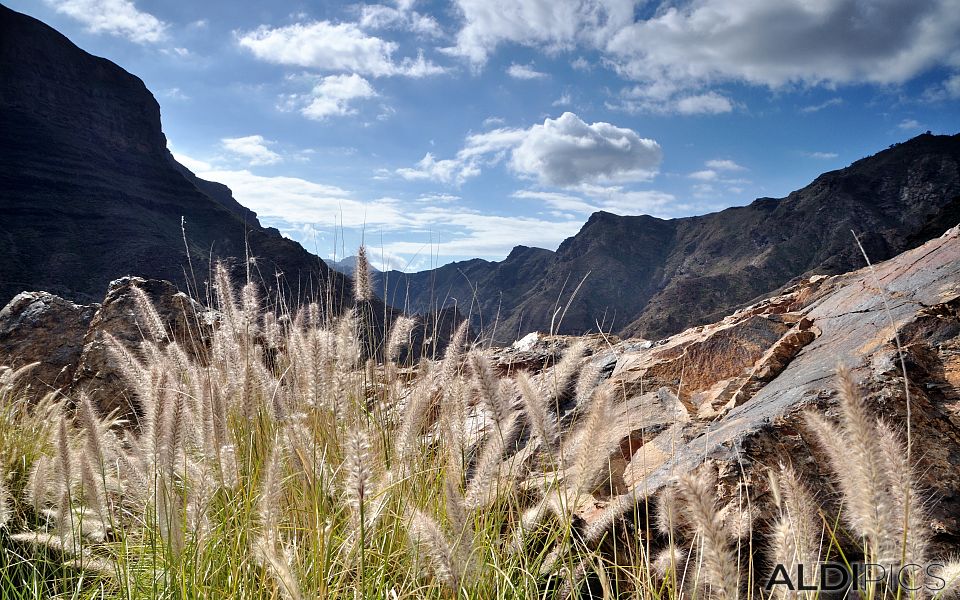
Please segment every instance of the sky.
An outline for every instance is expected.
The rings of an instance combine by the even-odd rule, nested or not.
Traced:
[[[759,197],[783,197],[816,177],[928,130],[946,134],[960,133],[960,0],[386,0],[385,5],[326,1],[4,0],[10,7],[45,21],[92,54],[106,57],[142,79],[161,105],[163,126],[173,155],[201,177],[223,183],[266,224],[325,258],[348,256],[363,242],[377,266],[414,271],[475,257],[501,261],[516,244],[554,249],[597,211],[676,218],[744,205]]]

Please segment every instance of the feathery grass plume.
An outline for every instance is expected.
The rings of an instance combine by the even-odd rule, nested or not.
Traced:
[[[469,359],[474,375],[474,379],[479,392],[480,396],[491,413],[496,423],[500,424],[505,423],[510,409],[508,400],[503,396],[501,383],[507,383],[497,378],[489,361],[480,351],[470,352]]]
[[[55,504],[59,499],[59,494],[55,492],[60,483],[56,479],[56,468],[51,458],[46,455],[40,455],[32,466],[25,491],[26,498],[35,512],[39,512],[43,507]]]
[[[401,479],[414,469],[414,450],[418,447],[421,433],[426,423],[430,409],[433,405],[433,385],[428,366],[417,383],[412,388],[407,396],[406,402],[402,412],[402,421],[394,436],[395,442],[395,467]]]
[[[441,385],[445,385],[454,379],[460,371],[464,348],[467,340],[467,336],[470,328],[468,320],[463,320],[452,335],[450,340],[445,350],[443,359],[441,365],[439,379]]]
[[[936,575],[942,579],[944,587],[933,596],[937,600],[956,600],[960,599],[960,559],[956,559],[951,561],[937,569]]]
[[[574,457],[571,467],[568,488],[575,496],[590,492],[596,483],[598,474],[607,462],[609,457],[605,449],[609,442],[606,438],[610,425],[610,410],[613,398],[613,390],[608,386],[598,390],[593,394],[592,403],[585,421],[575,442],[574,450],[566,455]]]
[[[440,527],[434,519],[419,509],[411,509],[406,519],[408,533],[412,542],[417,549],[419,554],[427,556],[431,568],[437,580],[451,590],[456,591],[460,589],[461,578],[463,570],[463,565],[459,564],[457,556]]]
[[[360,544],[365,544],[366,533],[364,529],[368,499],[373,495],[370,444],[367,433],[360,427],[348,436],[344,450],[345,454],[343,463],[344,475],[344,492],[347,502],[352,510],[352,520],[355,534],[359,536]]]
[[[553,404],[567,391],[575,376],[579,371],[581,361],[587,349],[586,342],[578,339],[566,349],[562,358],[550,373],[546,375],[544,388],[548,391],[548,404]]]
[[[900,436],[891,426],[879,418],[876,422],[876,428],[879,438],[881,453],[885,467],[884,471],[888,478],[891,498],[893,502],[890,524],[899,547],[897,555],[903,565],[915,564],[920,565],[925,564],[929,537],[929,526],[921,492],[915,483],[914,468],[909,462],[907,449]]]
[[[575,389],[575,404],[578,406],[584,406],[589,402],[598,384],[601,374],[601,365],[595,361],[590,361],[580,370]]]
[[[890,527],[891,522],[898,523],[901,534],[903,515],[894,515],[895,503],[891,496],[886,464],[874,420],[868,415],[864,400],[849,370],[841,366],[838,370],[838,387],[840,395],[841,421],[840,426],[835,426],[818,414],[808,412],[805,416],[808,430],[812,432],[818,443],[826,452],[845,500],[843,516],[855,534],[864,539],[864,552],[870,562],[888,567],[899,563],[897,527]]]
[[[232,280],[225,266],[222,262],[218,262],[215,268],[213,289],[215,293],[218,306],[226,321],[230,329],[234,331],[239,322],[239,309],[236,302],[236,295]]]
[[[133,285],[130,288],[132,298],[133,298],[140,328],[146,339],[159,342],[169,338],[166,327],[162,318],[148,295],[138,286]]]
[[[488,506],[496,499],[502,476],[512,474],[512,464],[504,468],[504,454],[516,440],[520,430],[519,421],[516,417],[510,417],[505,423],[495,422],[491,431],[487,433],[482,449],[475,465],[473,474],[467,486],[465,497],[466,506],[473,511]]]
[[[57,505],[57,522],[61,532],[72,532],[74,528],[72,506],[73,467],[74,459],[69,443],[69,429],[66,416],[61,416],[59,423],[57,438],[58,464],[59,475],[61,479],[60,488],[60,495]]]
[[[399,357],[401,349],[410,343],[410,336],[417,323],[416,319],[405,316],[400,316],[395,320],[389,334],[385,351],[385,360],[388,362],[396,361]]]
[[[249,282],[241,288],[241,308],[243,317],[240,330],[249,335],[254,335],[259,333],[258,323],[260,319],[261,311],[261,303],[258,286],[254,282]]]
[[[781,464],[779,474],[771,476],[776,503],[779,508],[779,515],[772,530],[770,545],[770,557],[772,565],[783,565],[792,581],[797,581],[799,576],[798,564],[804,566],[807,581],[812,585],[818,585],[819,571],[816,567],[820,560],[821,534],[822,530],[821,521],[818,517],[815,499],[790,466]],[[786,586],[778,586],[774,591],[774,596],[783,600],[792,600],[799,597],[796,590],[791,590]]]
[[[151,378],[148,370],[135,355],[131,352],[110,333],[102,332],[103,340],[108,352],[114,360],[120,372],[121,377],[126,381],[128,387],[140,397],[144,395],[144,391],[148,386]]]
[[[735,556],[731,548],[730,538],[724,530],[722,519],[716,506],[716,497],[713,475],[705,469],[698,473],[687,473],[680,478],[677,485],[684,509],[692,523],[696,525],[702,545],[705,580],[710,584],[713,596],[719,600],[735,600],[738,596],[740,575]]]
[[[254,539],[253,546],[254,555],[275,579],[283,596],[291,600],[298,600],[303,597],[300,586],[291,567],[292,557],[286,557],[281,549],[280,526],[282,515],[283,486],[282,473],[284,461],[283,446],[276,440],[266,462],[257,507],[257,513],[260,524],[260,534]]]
[[[10,495],[7,489],[6,482],[6,476],[0,469],[0,529],[6,528],[13,518],[13,512]]]
[[[678,490],[676,486],[664,486],[657,495],[657,507],[654,524],[658,531],[671,539],[690,536],[695,532],[695,527],[688,517],[687,513],[680,508],[681,500],[678,495]]]
[[[361,245],[358,249],[355,266],[354,281],[354,294],[356,302],[366,302],[371,300],[373,295],[370,267],[365,246]]]
[[[556,421],[544,399],[527,373],[519,372],[515,379],[523,401],[525,412],[535,436],[539,438],[547,450],[552,449],[557,441]]]

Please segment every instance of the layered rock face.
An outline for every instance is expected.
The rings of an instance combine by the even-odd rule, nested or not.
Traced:
[[[749,205],[695,217],[666,220],[645,216],[621,216],[600,212],[593,215],[577,235],[564,241],[555,253],[518,246],[503,262],[465,261],[414,274],[384,273],[387,302],[407,302],[414,311],[453,302],[473,307],[473,323],[506,344],[528,332],[554,330],[569,334],[601,331],[655,339],[722,318],[731,311],[810,274],[840,274],[865,264],[850,230],[856,231],[872,260],[884,260],[937,236],[960,221],[960,135],[938,136],[925,134],[856,162],[846,168],[821,175],[809,185],[781,199],[760,198]],[[571,295],[582,279],[584,283],[575,299]]]
[[[77,302],[98,302],[111,280],[126,274],[170,280],[185,290],[187,282],[203,295],[210,256],[235,259],[235,272],[245,277],[247,251],[258,260],[252,275],[267,288],[282,287],[290,296],[297,290],[329,288],[331,297],[339,301],[345,280],[297,244],[260,225],[255,214],[239,205],[225,186],[198,179],[170,156],[161,127],[159,106],[141,80],[107,60],[90,55],[41,22],[0,5],[0,222],[0,303],[4,304],[21,291],[42,289]],[[180,224],[184,223],[190,252],[189,261]]]

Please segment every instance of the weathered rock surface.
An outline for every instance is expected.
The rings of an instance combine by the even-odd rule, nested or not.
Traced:
[[[836,416],[835,372],[839,363],[847,365],[861,382],[873,412],[906,430],[907,406],[896,341],[899,335],[910,383],[910,429],[920,482],[931,498],[929,530],[942,550],[960,545],[960,225],[938,238],[876,266],[833,277],[815,276],[773,297],[732,314],[718,323],[694,328],[657,342],[592,338],[590,356],[584,361],[608,366],[609,378],[603,385],[615,386],[618,398],[602,450],[610,452],[616,498],[604,498],[582,516],[595,519],[606,506],[633,507],[680,475],[708,462],[719,469],[721,494],[730,495],[746,489],[756,507],[769,507],[767,469],[790,462],[827,496],[833,480],[825,459],[805,432],[802,415],[807,410],[825,411],[828,416]],[[519,347],[492,353],[502,370],[550,368],[575,338],[542,336]],[[585,408],[566,405],[561,418]]]
[[[30,374],[31,381],[37,391],[41,394],[71,382],[83,348],[84,337],[99,305],[78,305],[46,292],[24,292],[14,297],[0,312],[0,364],[17,367],[34,362],[40,363]]]

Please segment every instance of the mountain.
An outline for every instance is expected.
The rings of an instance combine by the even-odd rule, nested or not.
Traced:
[[[389,302],[415,310],[456,302],[486,332],[505,342],[531,331],[549,331],[552,321],[560,333],[579,334],[600,329],[628,336],[659,338],[715,319],[755,299],[811,274],[835,274],[861,267],[865,263],[851,231],[855,231],[872,261],[884,260],[935,237],[960,221],[960,135],[944,136],[924,134],[822,176],[782,199],[760,198],[750,204],[700,216],[665,220],[647,216],[619,216],[604,212],[594,213],[576,235],[564,241],[555,252],[518,246],[503,262],[469,260],[414,274],[387,272],[382,290]],[[583,285],[574,299],[571,294],[583,280]]]
[[[332,269],[342,274],[352,277],[356,270],[356,266],[358,257],[354,255],[339,260],[323,259],[326,265]],[[370,264],[371,275],[374,275],[374,281],[377,281],[376,276],[381,272]]]
[[[247,255],[256,258],[250,272],[268,288],[278,287],[278,271],[286,291],[312,293],[325,288],[338,300],[348,280],[274,229],[262,227],[253,212],[237,203],[228,187],[200,179],[170,156],[161,126],[159,105],[141,80],[106,59],[92,56],[40,21],[0,6],[0,263],[0,307],[23,289],[40,289],[80,302],[100,301],[110,281],[127,274],[170,280],[182,285],[195,279],[202,295],[210,257],[230,259],[236,273],[246,275]],[[188,262],[181,222],[191,251]]]

